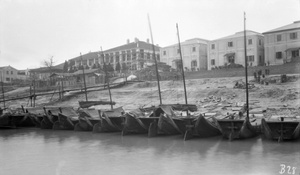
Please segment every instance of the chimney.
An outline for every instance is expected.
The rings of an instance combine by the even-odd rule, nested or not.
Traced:
[[[139,41],[138,38],[135,38],[135,42],[137,43]]]
[[[128,40],[127,38],[127,44],[131,43],[130,42],[129,38]]]
[[[147,43],[149,43],[149,38],[147,38]]]

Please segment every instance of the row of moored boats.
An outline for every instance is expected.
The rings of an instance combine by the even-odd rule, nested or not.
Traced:
[[[176,104],[174,105],[161,105],[157,107],[141,108],[127,112],[121,107],[110,110],[80,109],[76,110],[72,107],[59,107],[55,106],[41,107],[23,107],[19,109],[11,110],[12,109],[1,110],[0,121],[0,128],[35,127],[43,129],[86,131],[91,131],[96,133],[101,132],[121,132],[122,135],[135,134],[145,134],[151,137],[162,135],[183,135],[185,140],[191,139],[196,137],[201,138],[205,138],[218,136],[222,136],[230,140],[251,138],[263,134],[265,138],[278,141],[292,140],[296,140],[300,138],[300,119],[297,117],[283,117],[255,118],[242,115],[237,116],[231,115],[221,117],[219,116],[205,116],[205,114],[189,115],[179,115],[178,110],[183,113],[187,111],[195,112],[198,108],[194,105],[184,105]]]

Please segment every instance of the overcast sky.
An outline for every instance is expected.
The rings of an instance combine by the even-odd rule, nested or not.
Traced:
[[[181,41],[193,38],[200,38],[211,40],[230,35],[243,30],[243,12],[246,11],[247,21],[247,29],[262,33],[275,28],[289,24],[300,19],[300,0],[0,0],[0,67],[10,65],[18,69],[34,68],[41,67],[43,60],[48,60],[52,55],[56,65],[62,63],[66,60],[76,57],[81,53],[84,54],[90,51],[99,51],[101,46],[105,50],[125,44],[128,38],[132,42],[136,36],[140,41],[145,41],[150,35],[147,18],[147,12],[150,16],[154,42],[162,47],[177,43],[176,26],[178,22]]]

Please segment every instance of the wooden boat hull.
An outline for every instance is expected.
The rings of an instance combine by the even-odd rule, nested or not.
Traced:
[[[262,131],[264,135],[267,139],[273,140],[277,140],[279,142],[286,140],[294,140],[299,139],[300,135],[300,122],[298,121],[267,121],[264,119],[262,119]]]
[[[221,130],[223,137],[230,140],[231,141],[237,139],[245,139],[254,137],[258,135],[258,134],[254,128],[251,124],[249,120],[250,119],[241,120],[227,119],[223,119],[221,120],[217,120]]]
[[[56,121],[58,121],[58,116],[52,115],[52,114],[48,112],[44,112],[46,113],[43,117],[43,119],[41,123],[41,129],[53,129],[53,126]]]
[[[150,126],[152,122],[156,122],[157,124],[158,118],[159,117],[136,117],[132,115],[128,114],[126,114],[125,117],[124,127],[122,131],[122,134],[123,136],[129,134],[148,134]]]
[[[193,112],[197,111],[197,106],[194,104],[164,104],[159,106],[171,106],[173,110],[184,111],[188,110]]]
[[[92,106],[99,105],[114,105],[117,103],[113,102],[112,103],[109,101],[105,101],[101,100],[103,101],[79,101],[79,106],[82,108],[88,108]]]
[[[24,110],[26,114],[31,120],[34,123],[35,127],[41,128],[41,124],[43,119],[43,117],[45,114],[45,110],[41,107],[34,107],[34,108],[32,107],[24,109],[23,107],[22,107]]]
[[[187,128],[186,129],[186,125],[188,125],[191,123],[184,119],[178,118],[173,118],[168,115],[160,115],[158,122],[158,133],[160,134],[173,135],[180,134],[184,134]]]
[[[148,132],[148,127],[138,118],[132,115],[128,114],[126,114],[125,117],[124,128],[123,126],[122,134],[123,136],[129,134],[144,134]]]
[[[91,117],[89,114],[84,111],[80,111],[79,114],[79,119],[77,124],[75,124],[74,130],[77,131],[92,131],[95,124],[99,123],[100,119],[96,119]]]
[[[99,123],[99,120],[93,120],[89,119],[85,120],[79,119],[77,124],[75,124],[74,130],[77,131],[93,131],[93,128],[95,124]]]
[[[186,140],[190,139],[194,137],[202,138],[213,137],[218,136],[222,134],[219,127],[218,128],[218,124],[215,118],[213,117],[210,118],[210,120],[207,119],[203,116],[201,115],[195,119],[187,130],[185,134],[184,140]]]
[[[108,117],[104,119],[102,119],[99,123],[95,124],[93,128],[93,132],[122,132],[124,123],[125,121],[125,117],[121,116],[122,117]]]
[[[70,117],[67,116],[63,114],[59,113],[58,116],[59,114],[58,119],[58,121],[54,122],[53,127],[52,129],[57,130],[74,130],[75,125],[78,123],[78,118]]]
[[[0,117],[0,128],[14,128],[17,126],[15,126],[10,113],[3,113]]]
[[[35,127],[35,125],[31,118],[26,114],[25,113],[23,114],[12,114],[11,117],[13,122],[16,127]]]
[[[95,124],[93,128],[93,132],[122,132],[125,120],[125,116],[123,116],[124,111],[122,107],[120,107],[115,109],[104,111],[101,115],[101,111],[99,111],[100,121],[99,123]]]
[[[43,119],[43,115],[39,115],[31,114],[27,113],[26,115],[28,115],[28,116],[31,120],[35,127],[41,128],[41,123]]]

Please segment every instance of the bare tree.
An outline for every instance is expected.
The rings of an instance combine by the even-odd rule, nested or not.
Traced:
[[[49,68],[50,72],[52,72],[52,68],[54,64],[53,57],[52,55],[49,59],[50,60],[45,60],[43,61],[43,65],[48,68]]]
[[[51,86],[53,82],[52,81],[50,77],[52,74],[54,63],[53,58],[55,56],[51,56],[48,60],[44,60],[43,63],[44,66],[48,68],[49,72],[49,78],[50,82],[49,82]]]

